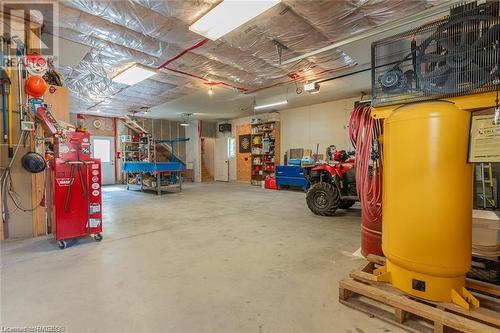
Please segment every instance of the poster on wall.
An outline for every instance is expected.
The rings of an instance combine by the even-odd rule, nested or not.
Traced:
[[[469,162],[477,163],[500,162],[500,125],[494,125],[494,115],[482,115],[472,116],[470,139],[469,158]]]
[[[250,134],[246,134],[244,135],[240,135],[239,138],[239,153],[243,154],[244,153],[250,153],[251,151],[251,136]]]

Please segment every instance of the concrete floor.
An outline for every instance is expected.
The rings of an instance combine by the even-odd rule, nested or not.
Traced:
[[[311,214],[305,204],[304,193],[291,191],[271,191],[242,184],[188,184],[182,193],[171,193],[160,196],[127,191],[122,187],[104,188],[105,225],[104,240],[99,244],[90,239],[82,240],[65,250],[59,250],[56,243],[48,237],[2,242],[1,303],[1,326],[63,325],[67,332],[287,332],[347,332],[351,333],[388,332],[402,332],[397,328],[338,304],[338,281],[361,264],[361,260],[350,255],[359,247],[360,210],[339,211],[336,217],[318,217]]]

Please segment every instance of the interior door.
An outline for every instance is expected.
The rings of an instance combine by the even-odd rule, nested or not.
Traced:
[[[225,181],[225,182],[229,181],[229,138],[217,138],[215,141],[215,148],[214,157],[215,161],[214,165],[215,173],[214,177],[215,181]]]
[[[114,137],[102,136],[91,136],[91,150],[93,158],[99,158],[101,161],[102,184],[105,185],[115,184],[115,158]]]

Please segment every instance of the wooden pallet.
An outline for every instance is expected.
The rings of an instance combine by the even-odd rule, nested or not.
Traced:
[[[386,283],[378,282],[373,274],[374,269],[384,264],[384,258],[376,257],[368,257],[369,261],[358,269],[351,272],[348,277],[339,282],[339,301],[345,305],[373,316],[402,328],[410,332],[462,332],[479,333],[500,332],[500,287],[468,280],[467,286],[480,301],[481,307],[470,310],[466,310],[452,303],[438,303],[411,297]]]

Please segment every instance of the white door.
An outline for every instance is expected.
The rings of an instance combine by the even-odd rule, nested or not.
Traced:
[[[115,184],[115,156],[114,141],[114,137],[100,136],[91,136],[91,150],[93,158],[98,158],[101,160],[102,184],[104,185]]]
[[[229,138],[217,138],[215,141],[215,150],[214,154],[215,164],[214,162],[215,176],[214,174],[215,181],[223,181],[227,182],[229,179]]]

